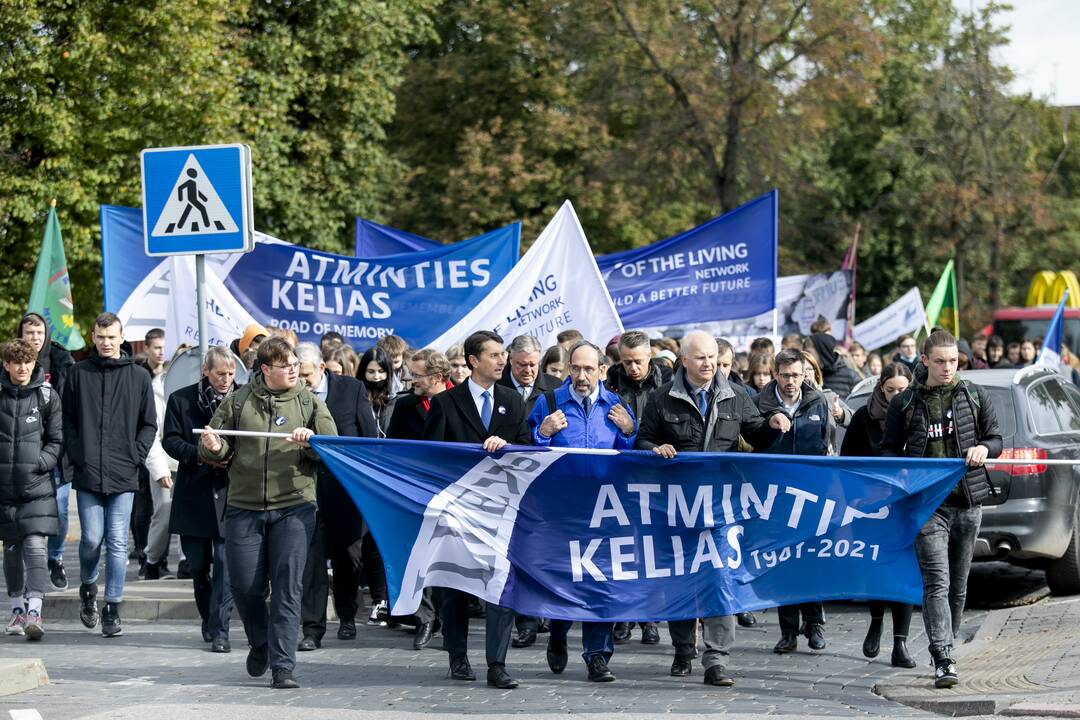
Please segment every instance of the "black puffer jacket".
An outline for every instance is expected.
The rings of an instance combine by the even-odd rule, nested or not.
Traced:
[[[989,450],[988,458],[997,458],[1002,450],[1003,443],[991,396],[974,384],[960,379],[952,393],[951,402],[955,442],[962,458],[971,447],[982,444]],[[927,443],[930,420],[926,403],[922,396],[922,380],[925,376],[924,369],[909,388],[893,398],[888,409],[881,445],[881,454],[885,456],[924,457]],[[961,492],[950,497],[946,502],[970,507],[980,505],[994,492],[985,467],[969,469],[961,486]]]
[[[63,400],[63,419],[64,447],[74,468],[73,487],[77,490],[86,490],[108,495],[138,490],[138,468],[144,463],[157,433],[156,410],[150,375],[146,370],[134,364],[130,357],[102,358],[94,348],[88,358],[74,365],[65,381]]]
[[[604,383],[605,387],[618,395],[623,404],[627,405],[635,418],[642,419],[650,395],[672,379],[672,371],[666,365],[651,359],[649,375],[640,383],[631,380],[626,374],[621,364],[615,364],[608,370]]]
[[[17,386],[12,383],[6,370],[0,371],[0,540],[17,541],[28,535],[56,535],[59,531],[54,485],[50,473],[59,460],[62,444],[62,419],[59,395],[44,381],[44,371],[37,366],[27,386]]]

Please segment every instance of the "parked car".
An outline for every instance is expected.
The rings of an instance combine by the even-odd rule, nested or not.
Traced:
[[[1023,465],[988,465],[991,481],[998,493],[984,504],[981,528],[975,551],[975,560],[1003,560],[1020,565],[1045,569],[1051,592],[1061,595],[1080,593],[1080,389],[1051,368],[1034,366],[1018,370],[968,370],[961,376],[985,389],[995,404],[1004,440],[1002,458],[1031,460]],[[866,405],[877,379],[870,378],[857,384],[846,401],[855,409]],[[1046,465],[1038,462],[1049,458],[1078,460],[1076,465]]]

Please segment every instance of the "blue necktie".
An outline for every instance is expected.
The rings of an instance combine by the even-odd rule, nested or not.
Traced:
[[[697,396],[699,409],[703,417],[707,416],[708,408],[708,391],[704,389],[699,391]]]
[[[586,418],[589,416],[591,408],[591,399],[587,396],[583,401],[584,414]]]
[[[492,414],[491,394],[485,390],[482,394],[482,400],[481,417],[482,423],[485,429],[488,429],[490,425]]]

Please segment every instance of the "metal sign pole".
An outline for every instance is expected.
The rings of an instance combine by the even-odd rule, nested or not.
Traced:
[[[198,311],[198,327],[199,337],[200,359],[205,358],[208,348],[208,337],[207,322],[205,302],[206,293],[205,288],[205,255],[200,253],[195,256],[196,282],[196,287]]]

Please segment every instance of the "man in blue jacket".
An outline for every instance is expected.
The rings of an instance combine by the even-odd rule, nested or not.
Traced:
[[[528,420],[534,444],[538,446],[625,450],[633,448],[636,436],[636,423],[632,414],[621,402],[618,395],[605,388],[600,379],[601,368],[605,363],[604,353],[599,347],[586,341],[579,341],[572,346],[569,353],[568,377],[559,389],[546,391],[537,401]],[[616,679],[607,666],[614,649],[614,622],[583,622],[583,657],[588,669],[588,680],[596,682],[610,682]],[[547,655],[548,665],[554,673],[562,673],[567,663],[567,634],[573,622],[555,619],[551,621]]]

